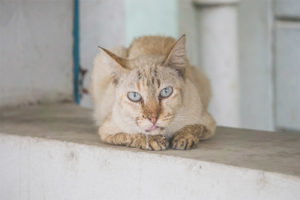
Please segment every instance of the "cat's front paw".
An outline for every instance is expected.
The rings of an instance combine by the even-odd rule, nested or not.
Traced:
[[[156,151],[165,150],[168,148],[169,144],[169,142],[167,138],[161,135],[150,135],[152,136],[148,136],[148,145],[146,145],[148,149],[148,150],[152,150]],[[147,140],[146,141],[147,143]]]
[[[171,143],[171,147],[174,149],[181,150],[185,150],[190,149],[194,147],[198,144],[200,136],[202,135],[205,130],[204,126],[200,125],[190,125],[181,129],[177,132],[173,138]]]
[[[158,151],[167,149],[169,145],[169,142],[166,137],[165,137],[161,135],[150,135],[148,136],[139,134],[134,137],[132,142],[128,145],[131,147],[139,148],[145,150],[149,150]]]
[[[175,136],[172,141],[172,148],[174,149],[181,150],[185,150],[190,149],[196,146],[199,140],[190,135],[180,134]]]

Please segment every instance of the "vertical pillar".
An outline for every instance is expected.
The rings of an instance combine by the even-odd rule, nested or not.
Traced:
[[[210,79],[213,93],[209,109],[215,118],[218,124],[227,126],[238,127],[239,125],[239,90],[238,63],[237,12],[237,4],[238,0],[193,0],[196,7],[197,26],[198,36],[199,58],[198,62]]]

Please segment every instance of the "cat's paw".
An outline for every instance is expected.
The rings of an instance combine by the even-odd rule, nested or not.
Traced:
[[[179,134],[181,135],[177,135],[173,138],[172,143],[172,147],[173,149],[182,150],[187,150],[192,148],[196,146],[199,140],[195,139],[193,136],[189,135]]]
[[[199,140],[199,138],[202,134],[205,129],[203,126],[199,125],[190,125],[181,129],[177,132],[173,138],[171,143],[171,147],[174,149],[181,150],[185,150],[193,148],[198,144]]]
[[[156,151],[165,150],[168,148],[169,144],[169,142],[167,138],[161,135],[154,135],[152,136],[148,136],[148,141],[146,139],[146,143],[148,142],[148,144],[146,144],[147,149],[148,150],[152,150]]]
[[[169,145],[169,142],[166,137],[165,137],[161,135],[153,135],[145,136],[147,135],[137,134],[139,135],[135,135],[132,141],[128,146],[138,148],[145,150],[149,150],[158,151],[167,149]]]

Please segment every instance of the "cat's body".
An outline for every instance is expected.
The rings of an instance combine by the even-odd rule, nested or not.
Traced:
[[[149,36],[136,39],[128,49],[124,48],[114,49],[112,53],[104,49],[102,49],[95,59],[94,66],[91,77],[91,91],[93,98],[95,110],[95,118],[99,126],[99,134],[102,141],[113,144],[130,146],[144,149],[157,150],[167,149],[169,143],[170,138],[172,147],[176,149],[188,149],[197,144],[199,140],[211,137],[215,131],[215,122],[211,116],[207,113],[207,107],[210,95],[209,82],[205,75],[189,65],[185,55],[185,35],[177,41],[170,37]]]

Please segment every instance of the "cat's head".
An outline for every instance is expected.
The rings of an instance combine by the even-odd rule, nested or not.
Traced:
[[[175,116],[177,111],[182,105],[185,68],[187,64],[185,45],[185,36],[183,36],[178,40],[176,41],[170,51],[167,55],[152,55],[139,57],[131,60],[124,59],[117,56],[105,49],[103,49],[109,62],[113,78],[116,85],[115,106],[114,115],[117,115],[117,118],[125,123],[138,133],[144,133],[152,135],[161,134],[168,126]]]

